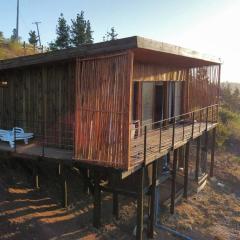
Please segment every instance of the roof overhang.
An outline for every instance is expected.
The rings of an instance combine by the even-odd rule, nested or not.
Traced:
[[[28,56],[24,56],[5,60],[0,60],[0,70],[10,69],[15,68],[48,63],[59,61],[64,61],[76,58],[77,57],[83,58],[96,55],[107,54],[119,51],[132,49],[135,53],[137,60],[142,61],[161,63],[163,60],[166,64],[166,61],[181,65],[182,64],[186,66],[208,65],[221,64],[221,59],[213,57],[191,50],[173,45],[136,36],[110,41],[83,45],[79,47],[37,54]]]

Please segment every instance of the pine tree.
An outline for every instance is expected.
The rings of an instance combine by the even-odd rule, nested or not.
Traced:
[[[2,31],[0,31],[0,42],[1,44],[4,40],[4,36]]]
[[[29,43],[33,45],[35,47],[37,45],[38,39],[36,33],[36,32],[31,30],[29,33],[29,38],[28,39]]]
[[[49,46],[51,50],[62,49],[68,48],[70,45],[70,33],[69,35],[70,28],[67,23],[67,22],[62,13],[61,13],[59,18],[58,20],[58,24],[56,27],[56,31],[57,37],[55,41],[55,42],[50,43]]]
[[[91,25],[89,19],[86,24],[86,31],[85,36],[86,40],[85,38],[85,43],[90,44],[94,43],[93,42],[93,38],[92,35],[93,31],[91,29]]]
[[[48,51],[54,51],[58,50],[58,47],[57,47],[55,42],[51,42],[49,43],[49,47]]]
[[[111,40],[116,40],[118,35],[116,32],[115,28],[113,26],[110,30],[110,32],[107,32],[107,40],[113,41]]]
[[[77,14],[77,16],[75,20],[72,19],[71,34],[71,44],[74,46],[78,46],[82,44],[86,43],[86,30],[87,24],[85,20],[84,19],[84,11],[80,11],[82,12],[79,14]],[[89,30],[91,30],[90,28]]]
[[[15,27],[12,32],[11,39],[11,41],[18,41],[19,39],[17,36],[17,31]]]

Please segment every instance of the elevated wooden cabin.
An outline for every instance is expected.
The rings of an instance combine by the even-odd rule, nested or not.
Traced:
[[[217,120],[217,107],[219,96],[220,66],[220,59],[207,56],[187,49],[135,36],[118,40],[82,46],[75,48],[0,61],[0,129],[10,129],[16,126],[22,127],[25,131],[34,133],[34,138],[27,146],[17,141],[14,151],[24,154],[81,161],[85,163],[124,170],[130,170],[142,164],[153,161],[179,145],[184,144],[191,138],[200,134],[216,126]],[[0,148],[6,149],[10,148],[6,143],[0,142]]]

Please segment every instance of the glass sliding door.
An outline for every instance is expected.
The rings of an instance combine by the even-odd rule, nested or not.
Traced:
[[[153,122],[153,100],[154,100],[153,96],[154,90],[154,82],[143,82],[142,87],[142,125],[148,124]]]

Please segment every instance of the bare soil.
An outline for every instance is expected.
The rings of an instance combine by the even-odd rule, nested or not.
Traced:
[[[132,235],[136,220],[136,202],[130,198],[120,197],[120,220],[115,220],[112,215],[112,202],[111,195],[103,193],[102,223],[102,227],[98,230],[92,227],[92,196],[83,193],[82,179],[76,174],[69,174],[69,206],[66,210],[61,205],[62,194],[60,181],[56,174],[56,166],[42,166],[40,174],[40,190],[36,190],[32,187],[33,179],[30,171],[16,160],[12,161],[0,160],[0,239],[8,240],[21,239],[61,240],[86,239],[135,239]],[[217,152],[216,157],[215,178],[210,180],[204,190],[197,194],[191,195],[187,202],[182,200],[176,207],[176,214],[172,215],[168,214],[168,212],[162,213],[162,223],[185,234],[197,240],[205,239],[214,240],[240,240],[240,157],[229,152]],[[172,240],[176,239],[169,234],[156,229],[155,239],[163,239]]]

